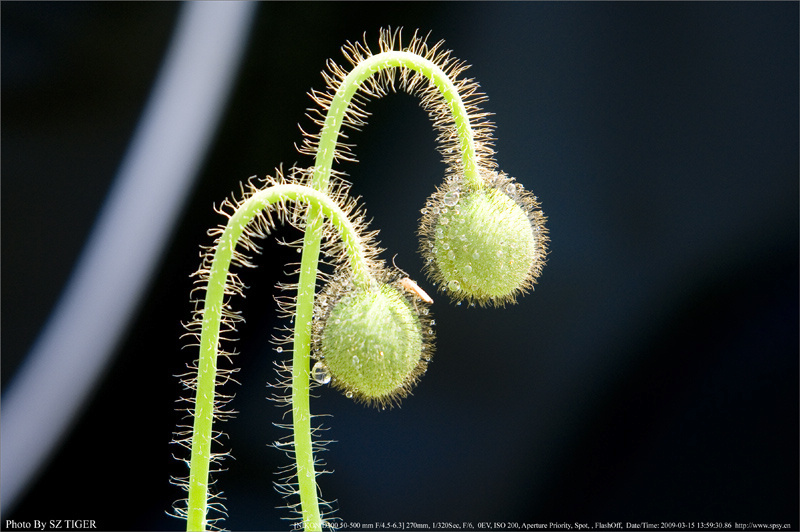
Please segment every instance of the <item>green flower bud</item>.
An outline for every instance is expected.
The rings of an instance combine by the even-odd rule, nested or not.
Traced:
[[[314,336],[315,355],[318,359],[311,374],[320,384],[329,381],[335,387],[344,391],[346,396],[373,405],[383,406],[394,404],[407,395],[425,371],[432,354],[432,338],[431,321],[426,302],[404,287],[403,280],[407,285],[408,279],[404,277],[391,283],[375,282],[369,287],[357,287],[347,282],[342,283],[334,281],[329,289],[319,297],[316,311],[317,323]]]
[[[544,226],[545,218],[535,198],[506,175],[483,171],[484,185],[480,190],[469,190],[461,181],[453,180],[433,194],[423,212],[420,230],[421,240],[421,251],[426,261],[426,271],[431,281],[457,301],[500,306],[515,301],[517,296],[531,289],[542,269],[547,251],[547,231]]]

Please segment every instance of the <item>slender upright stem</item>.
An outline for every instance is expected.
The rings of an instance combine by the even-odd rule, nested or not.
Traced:
[[[297,478],[303,524],[307,531],[321,531],[322,521],[318,499],[315,467],[311,437],[311,420],[309,398],[309,379],[311,328],[318,261],[322,229],[322,221],[317,209],[310,206],[305,230],[298,287],[293,344],[292,387],[293,435]]]

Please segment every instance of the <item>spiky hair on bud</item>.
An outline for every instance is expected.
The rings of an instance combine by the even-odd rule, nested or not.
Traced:
[[[256,194],[272,187],[287,184],[309,186],[313,170],[292,167],[287,178],[279,168],[275,175],[264,179],[253,178],[240,185],[240,192],[214,209],[225,218],[225,222],[207,232],[214,241],[212,245],[201,246],[201,266],[192,276],[195,280],[191,296],[194,307],[191,320],[185,324],[187,343],[186,347],[199,347],[205,312],[205,298],[215,256],[221,246],[231,246],[230,269],[225,283],[219,335],[213,417],[216,422],[231,418],[236,413],[226,407],[234,395],[220,393],[220,389],[230,381],[238,370],[230,359],[236,352],[225,349],[243,318],[230,304],[235,297],[244,297],[245,287],[236,270],[255,267],[253,259],[261,250],[257,241],[275,233],[283,225],[289,225],[304,233],[307,224],[308,206],[300,195],[296,200],[282,199],[266,208],[260,209],[244,227],[234,246],[229,239],[224,239],[227,223],[242,206]],[[346,215],[354,230],[359,255],[365,263],[362,268],[373,269],[379,264],[375,257],[382,251],[376,244],[377,231],[369,231],[364,211],[349,193],[350,185],[335,173],[326,194]],[[349,271],[352,267],[348,254],[336,227],[326,218],[322,231],[321,249],[322,263],[330,265],[330,270]],[[188,364],[188,372],[179,376],[187,395],[178,401],[184,405],[179,410],[185,413],[185,418],[190,424],[194,415],[198,373],[198,358]],[[276,296],[279,312],[285,319],[295,313],[297,282],[279,282],[277,286],[288,294]],[[219,462],[230,453],[223,450],[220,440],[222,432],[215,428],[212,437],[211,474],[220,471]],[[173,441],[191,453],[192,439],[192,427],[189,423],[178,425]],[[225,515],[221,496],[212,494],[209,498],[209,510],[216,510],[220,517],[208,519],[210,526]],[[186,519],[186,508],[181,506],[185,500],[172,507],[175,517]],[[282,362],[279,366],[283,383],[288,388],[288,363]],[[288,241],[278,239],[278,243],[300,249],[303,240]],[[188,478],[172,478],[173,483],[188,490]],[[329,280],[331,275],[318,270],[318,283]],[[292,339],[290,334],[276,340],[278,344],[290,344]],[[295,279],[299,271],[299,264],[295,264],[296,270],[287,274]],[[288,404],[291,399],[280,395],[278,401]],[[190,460],[181,458],[188,466]]]
[[[340,271],[318,297],[315,305],[312,338],[312,355],[316,362],[311,374],[317,382],[330,384],[358,402],[382,408],[398,405],[411,391],[425,372],[434,352],[434,334],[429,306],[432,301],[419,290],[412,290],[416,286],[402,270],[379,267],[373,273],[374,282],[367,286],[354,283],[346,271]]]
[[[487,99],[474,79],[460,77],[469,67],[466,63],[453,57],[451,51],[443,49],[444,40],[431,45],[427,43],[428,35],[422,37],[416,30],[406,44],[403,39],[402,29],[385,28],[380,31],[377,52],[370,49],[365,36],[363,42],[347,43],[341,48],[347,65],[342,66],[329,59],[322,74],[326,88],[321,91],[313,90],[308,94],[316,105],[308,110],[306,116],[321,129],[325,126],[326,116],[337,93],[353,68],[371,57],[390,51],[403,51],[416,54],[432,62],[448,76],[464,104],[471,125],[477,164],[485,168],[495,168],[492,132],[495,126],[487,119],[490,115],[479,107]],[[360,85],[344,114],[334,159],[356,162],[353,145],[346,144],[347,135],[344,129],[358,130],[365,125],[370,113],[365,109],[369,99],[382,97],[399,89],[420,98],[420,105],[429,115],[438,134],[437,145],[450,174],[457,174],[462,166],[460,142],[450,107],[435,84],[422,73],[404,66],[380,68]],[[320,135],[308,133],[300,127],[304,137],[298,149],[300,153],[316,156],[319,145]]]
[[[532,290],[546,260],[548,238],[544,215],[535,196],[506,174],[481,169],[481,178],[484,186],[474,191],[462,180],[452,177],[429,198],[422,212],[419,231],[421,252],[427,276],[438,288],[459,303],[465,301],[470,304],[502,306],[515,302],[517,296]]]

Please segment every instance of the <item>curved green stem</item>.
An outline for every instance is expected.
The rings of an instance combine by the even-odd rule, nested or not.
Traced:
[[[345,213],[326,194],[302,185],[282,184],[259,191],[242,203],[231,216],[217,244],[207,282],[201,333],[191,455],[187,518],[187,530],[206,530],[209,469],[210,465],[219,336],[226,283],[236,244],[247,226],[260,212],[279,202],[290,201],[305,203],[330,220],[341,236],[351,263],[356,282],[369,283],[369,275],[361,242],[355,229]],[[298,465],[298,479],[310,475],[313,483],[314,478],[308,398],[309,390],[308,365],[306,357],[305,379],[293,379],[293,410],[295,422],[295,449]],[[296,321],[306,320],[310,329],[311,316],[298,313]],[[321,523],[317,505],[316,517],[309,515],[310,522]],[[312,496],[316,502],[316,488]],[[293,369],[298,370],[297,359]],[[306,499],[312,495],[305,492]],[[298,424],[305,428],[298,430]],[[301,294],[306,290],[300,287]]]
[[[329,181],[332,164],[344,116],[352,98],[362,83],[380,70],[398,67],[404,67],[424,75],[435,85],[452,112],[454,122],[459,139],[465,179],[476,188],[480,188],[481,182],[478,177],[477,158],[473,134],[467,109],[453,82],[444,71],[433,62],[414,53],[401,51],[387,51],[367,58],[359,63],[345,78],[336,92],[330,104],[320,136],[317,152],[312,186],[320,190],[325,190]]]
[[[365,58],[344,79],[330,103],[318,144],[311,186],[322,192],[327,191],[340,130],[352,98],[362,83],[378,71],[389,68],[402,67],[421,73],[435,85],[450,108],[460,142],[465,179],[477,189],[482,185],[478,172],[476,150],[468,112],[456,87],[443,70],[431,61],[411,52],[389,51]],[[293,427],[297,458],[297,475],[303,520],[307,531],[319,531],[322,525],[318,505],[313,456],[303,461],[297,445],[302,445],[302,456],[306,456],[306,445],[310,450],[310,410],[308,392],[311,326],[322,225],[318,208],[310,206],[303,246],[294,332],[292,383]]]

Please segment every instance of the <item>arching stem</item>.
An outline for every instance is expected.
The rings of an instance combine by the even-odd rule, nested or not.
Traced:
[[[459,141],[465,178],[469,184],[478,189],[481,185],[478,174],[476,149],[468,112],[456,86],[443,70],[433,62],[414,53],[401,51],[388,51],[368,57],[361,62],[345,77],[330,103],[320,137],[316,157],[312,187],[325,191],[328,184],[339,135],[346,111],[354,95],[363,82],[379,71],[390,68],[402,67],[419,73],[427,78],[435,85],[451,111]]]
[[[421,73],[436,86],[452,112],[461,150],[465,180],[478,190],[482,184],[478,174],[476,149],[467,109],[452,80],[433,62],[414,53],[401,51],[387,51],[369,57],[359,63],[345,78],[336,92],[329,106],[318,144],[311,186],[323,193],[327,191],[340,130],[348,107],[359,86],[374,74],[384,69],[402,67]],[[313,205],[309,210],[303,246],[295,321],[292,378],[292,399],[294,440],[297,455],[296,464],[302,515],[306,531],[321,531],[313,456],[305,454],[305,445],[310,446],[310,410],[308,393],[311,323],[322,228],[322,220],[317,209]],[[302,460],[297,445],[301,445],[307,460]]]
[[[260,190],[241,204],[229,219],[217,243],[209,274],[204,305],[197,379],[190,470],[187,516],[187,531],[206,530],[209,476],[220,326],[226,284],[236,245],[246,227],[260,212],[279,202],[289,201],[311,205],[320,215],[318,221],[321,228],[322,217],[328,218],[339,233],[347,252],[356,282],[369,283],[369,277],[364,252],[358,234],[345,213],[324,193],[298,184],[282,184]],[[313,457],[311,445],[310,416],[308,405],[309,384],[307,363],[305,364],[305,379],[293,379],[293,407],[295,430],[295,452],[298,464],[298,477],[313,474]],[[317,509],[308,513],[309,523],[321,523],[317,503],[310,506]],[[311,464],[311,468],[299,469],[301,464]],[[303,433],[297,430],[298,425],[307,427]],[[305,493],[306,501],[312,495]],[[312,497],[316,501],[316,488]]]

